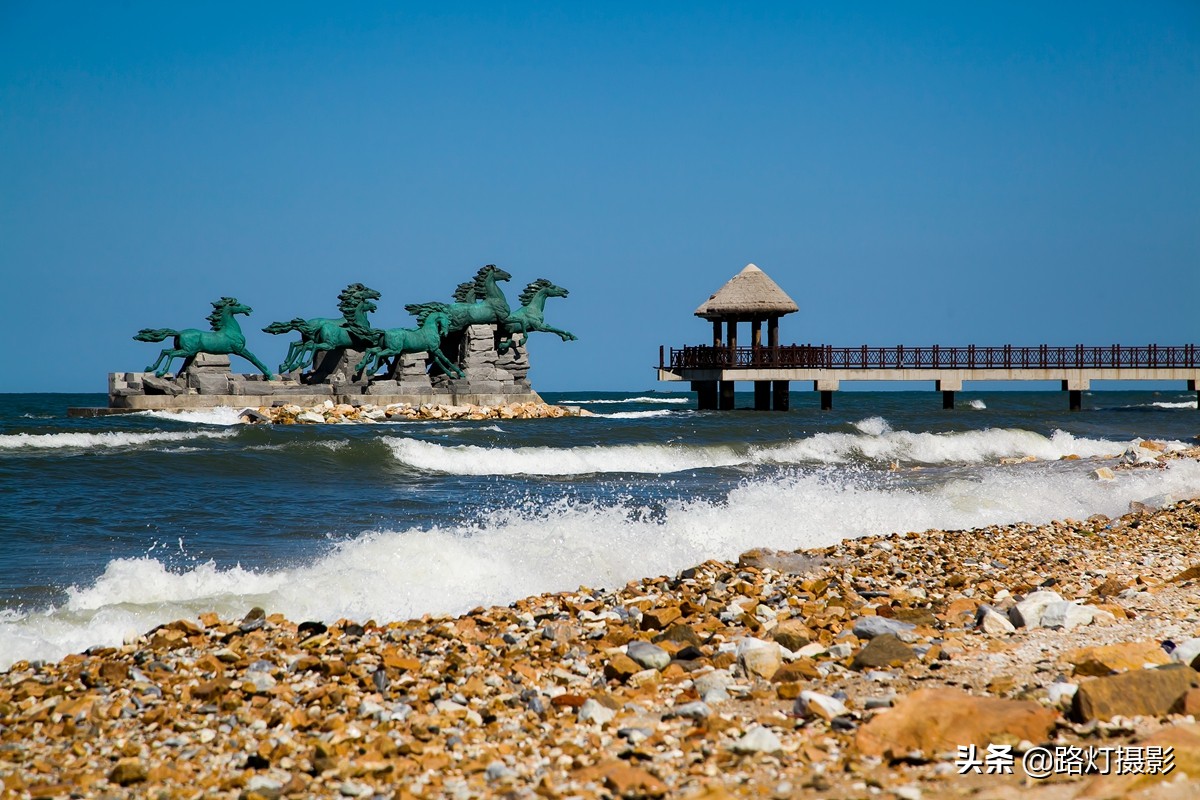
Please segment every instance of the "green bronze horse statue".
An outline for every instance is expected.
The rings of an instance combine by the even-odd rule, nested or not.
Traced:
[[[498,324],[507,318],[511,308],[496,281],[509,281],[512,275],[495,265],[486,265],[478,270],[474,281],[460,284],[456,291],[454,303],[431,302],[405,305],[405,309],[418,318],[418,323],[423,326],[427,315],[433,312],[442,312],[448,316],[451,332],[462,330],[473,324]]]
[[[545,278],[540,278],[527,285],[519,298],[522,305],[517,311],[511,313],[501,324],[500,331],[508,336],[499,343],[498,352],[503,354],[511,347],[515,349],[526,342],[530,331],[540,331],[558,334],[563,341],[576,340],[576,336],[570,332],[547,325],[544,318],[544,305],[548,297],[568,297],[568,290],[555,284]],[[519,333],[523,337],[518,343],[513,338]]]
[[[355,331],[364,337],[374,339],[374,346],[368,348],[354,369],[356,374],[372,375],[390,358],[397,358],[408,353],[428,352],[433,359],[447,374],[460,379],[464,376],[463,371],[443,354],[440,348],[442,338],[450,329],[450,317],[442,311],[429,311],[424,317],[419,328],[370,329]]]
[[[147,372],[154,371],[156,376],[161,378],[168,372],[171,362],[177,357],[185,358],[185,364],[200,353],[220,355],[235,354],[253,363],[269,379],[274,377],[270,370],[246,348],[246,339],[234,315],[251,313],[252,309],[230,297],[224,297],[212,304],[213,311],[208,318],[211,328],[210,332],[197,329],[142,329],[133,338],[138,341],[159,342],[174,336],[174,348],[163,349],[154,363],[146,368]]]
[[[300,332],[301,338],[290,344],[288,352],[278,371],[287,373],[310,366],[317,352],[332,350],[339,347],[363,350],[371,343],[353,334],[350,330],[370,330],[367,315],[378,307],[370,301],[381,298],[380,293],[360,283],[349,284],[338,296],[340,310],[343,318],[318,318],[306,319],[298,317],[286,322],[275,322],[263,328],[264,333],[283,334],[293,330]]]

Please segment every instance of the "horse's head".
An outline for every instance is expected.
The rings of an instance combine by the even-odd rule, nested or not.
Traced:
[[[478,280],[484,280],[490,275],[495,281],[509,281],[513,276],[503,269],[493,264],[482,267],[477,274]]]
[[[240,303],[236,298],[228,297],[222,297],[221,299],[212,303],[213,311],[207,318],[213,330],[219,330],[222,324],[222,320],[237,314],[252,314],[252,308]]]
[[[432,321],[440,337],[445,336],[450,330],[451,323],[449,315],[443,312],[433,312],[427,317],[426,324]]]
[[[526,286],[520,297],[520,301],[522,305],[527,306],[532,302],[539,292],[545,297],[568,297],[568,290],[555,284],[547,279],[543,278],[538,278]]]

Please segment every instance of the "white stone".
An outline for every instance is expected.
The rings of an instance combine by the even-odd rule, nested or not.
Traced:
[[[1052,706],[1065,710],[1071,703],[1074,696],[1078,689],[1078,684],[1057,681],[1047,686],[1047,694]]]
[[[1062,596],[1052,591],[1038,591],[1029,594],[1026,598],[1009,609],[1010,620],[1016,627],[1034,628],[1041,627],[1041,621],[1043,613],[1050,604],[1063,602]]]
[[[1072,602],[1063,601],[1049,604],[1043,611],[1040,622],[1043,628],[1060,628],[1069,631],[1076,627],[1090,624],[1099,610],[1093,607],[1080,605]]]
[[[989,608],[983,615],[979,624],[980,629],[992,636],[1001,636],[1010,633],[1015,632],[1015,626],[1006,618],[995,611]]]
[[[854,647],[847,643],[842,643],[831,646],[828,650],[829,657],[835,660],[840,660],[848,657],[853,653]]]
[[[1189,665],[1198,657],[1200,657],[1200,637],[1189,639],[1177,644],[1175,648],[1170,655],[1172,661]]]
[[[501,761],[496,760],[490,763],[485,771],[485,778],[490,782],[501,781],[510,778],[515,777],[516,773]]]
[[[821,716],[827,720],[850,713],[849,709],[839,700],[833,697],[809,690],[804,690],[794,704],[796,713]]]
[[[268,673],[259,671],[249,671],[244,680],[244,684],[250,684],[253,688],[255,692],[264,692],[277,685],[276,679]]]
[[[296,417],[297,422],[313,424],[324,424],[326,421],[323,415],[314,411],[304,411],[299,414]]]
[[[752,676],[769,679],[776,673],[782,664],[782,655],[780,646],[776,643],[749,637],[739,640],[737,651],[739,662],[748,676]]]
[[[647,669],[663,670],[670,662],[672,657],[666,650],[651,643],[639,640],[627,643],[626,653],[632,660]]]
[[[768,728],[761,726],[755,726],[749,730],[738,740],[729,747],[731,751],[744,754],[761,752],[770,754],[782,752],[782,744],[778,737]]]
[[[611,721],[615,716],[616,712],[593,699],[587,699],[578,711],[578,720],[582,723],[593,722],[599,725],[604,725]]]

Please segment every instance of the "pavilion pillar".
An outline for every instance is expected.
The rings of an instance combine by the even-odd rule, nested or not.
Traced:
[[[722,380],[719,385],[719,410],[734,410],[734,381],[728,380]]]
[[[721,332],[721,322],[718,318],[712,321],[713,329],[713,348],[718,348],[722,345]]]
[[[781,381],[777,380],[772,382],[772,404],[775,411],[789,411],[790,389],[789,381]]]
[[[754,381],[754,406],[755,410],[771,410],[771,381]]]
[[[778,347],[779,343],[779,317],[775,316],[768,319],[768,346],[772,348]]]
[[[727,335],[726,340],[726,344],[729,349],[729,366],[736,366],[737,332],[737,318],[728,318],[726,324]]]

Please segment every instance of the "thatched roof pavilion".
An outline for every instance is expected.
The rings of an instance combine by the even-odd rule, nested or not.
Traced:
[[[798,306],[769,276],[754,264],[749,264],[696,309],[695,315],[712,320],[726,320],[730,318],[748,319],[776,317],[798,311]]]
[[[768,321],[768,346],[778,346],[778,320],[781,316],[798,311],[798,306],[767,274],[753,264],[749,264],[696,309],[695,315],[713,321],[713,347],[722,346],[721,323],[726,322],[727,337],[724,345],[735,349],[737,345],[737,324],[743,321],[752,323],[752,347],[761,347],[761,322]]]

